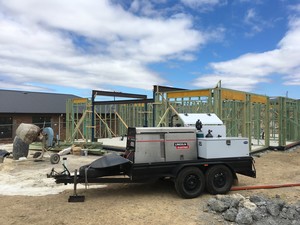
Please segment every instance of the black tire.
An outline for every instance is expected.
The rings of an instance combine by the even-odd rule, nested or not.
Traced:
[[[60,155],[56,153],[55,154],[51,154],[50,159],[51,164],[58,164],[60,160]]]
[[[233,183],[233,176],[232,172],[227,166],[221,165],[216,165],[211,167],[207,170],[205,178],[206,180],[206,190],[211,194],[225,194],[230,191],[231,188]]]
[[[205,178],[202,171],[198,168],[196,167],[187,167],[180,171],[175,180],[175,188],[177,192],[181,197],[189,199],[192,198],[198,197],[203,191],[205,187]]]
[[[22,157],[26,157],[27,158],[29,151],[29,144],[27,144],[24,142],[17,136],[14,138],[13,145],[13,150],[12,155],[13,153],[13,159],[16,160],[17,160]]]

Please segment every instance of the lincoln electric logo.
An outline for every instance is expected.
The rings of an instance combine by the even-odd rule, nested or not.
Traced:
[[[188,142],[177,142],[179,143],[174,143],[175,148],[178,150],[186,150],[190,149],[190,146],[186,143]]]

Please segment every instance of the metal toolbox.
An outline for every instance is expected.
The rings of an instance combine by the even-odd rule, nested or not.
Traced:
[[[197,142],[198,146],[198,157],[203,158],[209,159],[214,158],[221,158],[238,157],[242,157],[249,156],[249,142],[247,138],[231,137],[229,138],[198,138]]]

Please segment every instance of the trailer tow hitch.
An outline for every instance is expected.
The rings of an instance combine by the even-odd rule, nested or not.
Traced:
[[[85,198],[85,196],[78,195],[77,192],[77,183],[78,185],[77,178],[77,168],[74,172],[74,174],[72,177],[70,172],[66,166],[64,162],[63,165],[62,163],[64,170],[61,172],[57,172],[53,167],[49,174],[47,174],[47,178],[52,178],[56,179],[56,183],[64,183],[65,185],[69,183],[73,183],[74,185],[73,191],[73,195],[69,196],[68,202],[84,202]]]
[[[64,163],[62,165],[64,169],[62,172],[59,172],[55,171],[55,170],[53,167],[50,173],[48,175],[47,173],[47,178],[56,178],[62,176],[66,176],[70,177],[71,176],[70,172]]]
[[[77,183],[78,185],[77,178],[77,168],[74,172],[74,174],[72,177],[68,169],[63,164],[64,168],[64,171],[60,172],[55,171],[55,170],[53,167],[52,169],[50,173],[51,174],[47,174],[47,178],[54,178],[56,179],[56,183],[63,183],[66,185],[69,183],[73,183],[74,185],[73,191],[73,195],[69,196],[68,202],[84,202],[85,198],[85,196],[81,196],[77,194]]]

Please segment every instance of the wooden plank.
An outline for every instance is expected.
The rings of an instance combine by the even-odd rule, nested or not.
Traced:
[[[229,90],[223,89],[221,90],[222,100],[231,100],[246,101],[246,92],[237,91],[233,90]],[[249,93],[250,99],[250,101],[253,103],[259,103],[266,104],[267,102],[267,97],[265,96],[250,94]]]
[[[173,98],[177,98],[192,97],[209,96],[210,96],[210,90],[208,89],[204,89],[206,90],[197,90],[181,91],[171,92],[167,93],[167,97],[168,99]]]
[[[229,90],[222,89],[221,92],[222,100],[234,100],[245,101],[246,99],[246,93],[237,91]]]
[[[267,97],[266,96],[252,95],[251,96],[251,102],[258,103],[266,104],[267,102]]]
[[[73,101],[72,102],[76,104],[83,103],[87,103],[88,99],[89,98],[75,98],[71,100]]]

